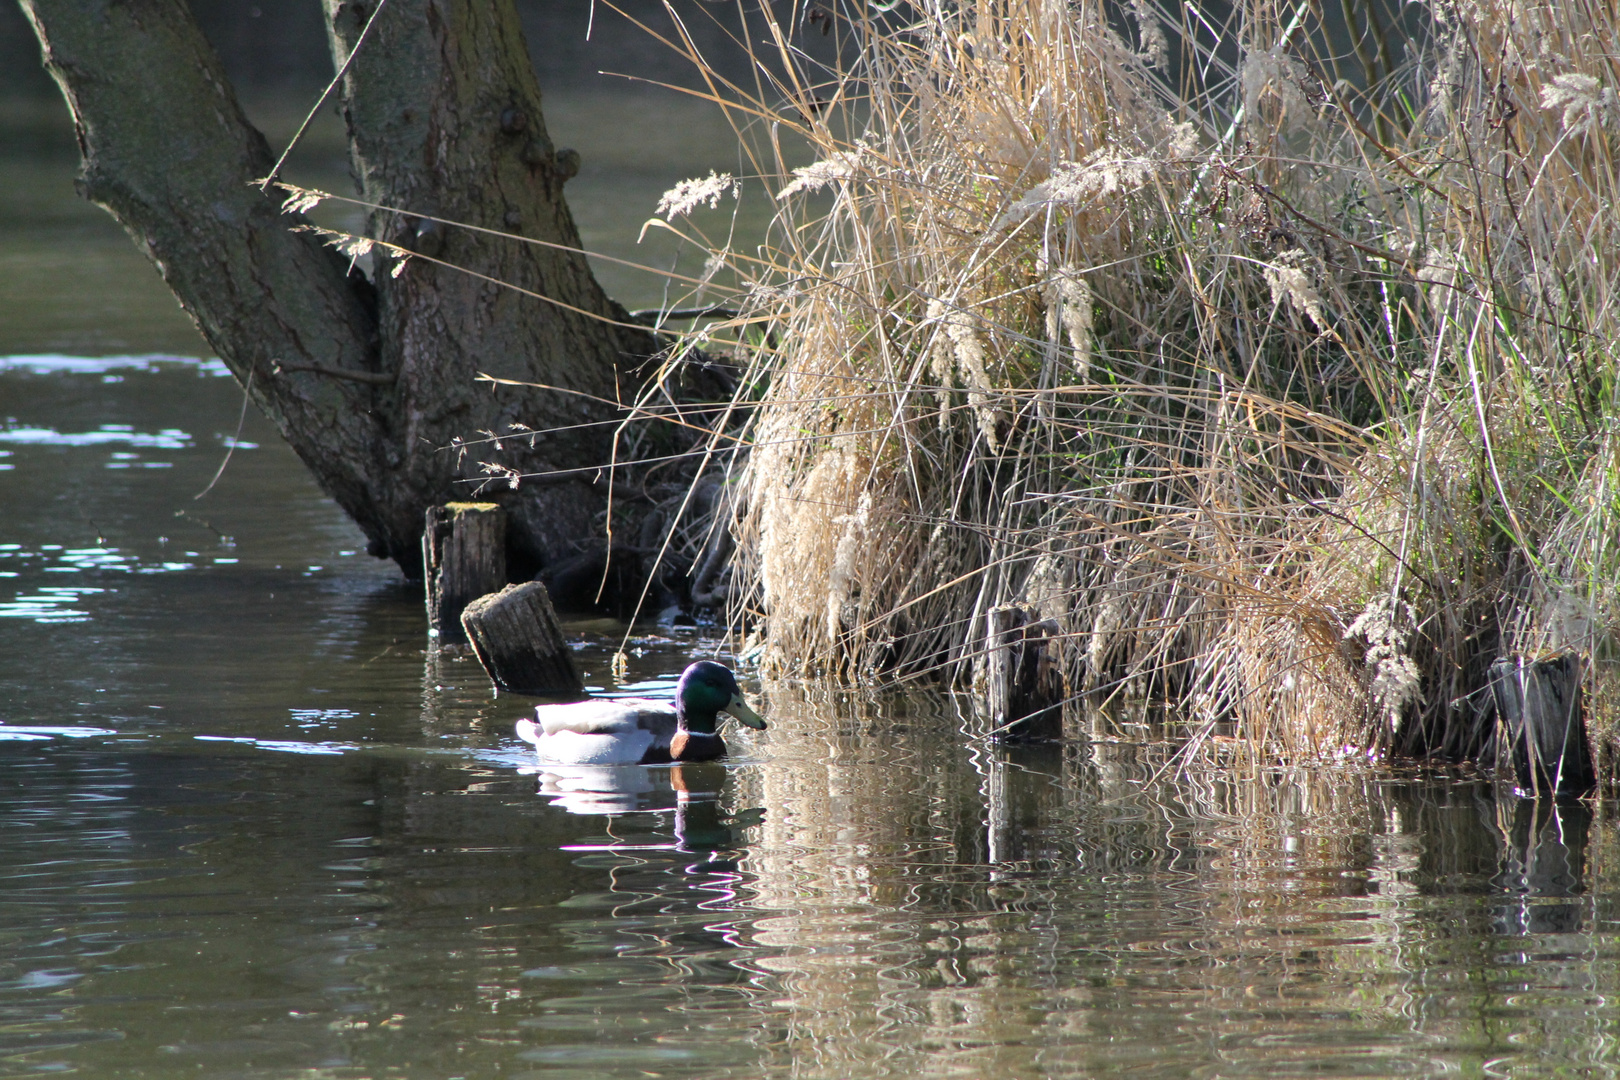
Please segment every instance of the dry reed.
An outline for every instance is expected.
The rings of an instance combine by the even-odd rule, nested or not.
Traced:
[[[743,284],[732,329],[749,365],[743,395],[757,410],[732,478],[742,582],[735,616],[759,625],[767,669],[865,676],[970,671],[988,608],[1018,601],[1061,623],[1074,694],[1165,702],[1196,733],[1229,731],[1263,753],[1295,760],[1371,750],[1477,755],[1489,738],[1485,669],[1498,654],[1577,649],[1590,658],[1598,700],[1612,701],[1616,565],[1616,182],[1620,17],[1611,5],[1500,1],[1322,8],[1251,0],[1217,22],[1214,7],[1133,5],[1125,21],[1099,0],[926,0],[896,10],[826,4],[757,23],[755,85],[707,84],[781,208],[767,243],[756,251],[713,246]],[[797,42],[817,26],[837,33],[837,62],[813,64]],[[783,146],[807,143],[814,163],[792,169]]]

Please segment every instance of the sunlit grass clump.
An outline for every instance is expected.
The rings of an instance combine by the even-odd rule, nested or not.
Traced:
[[[1158,703],[1192,735],[1235,734],[1249,746],[1296,759],[1372,750],[1478,755],[1491,731],[1486,669],[1498,655],[1581,651],[1605,717],[1615,617],[1617,234],[1615,12],[1549,2],[1359,6],[1349,22],[1259,0],[1228,17],[1138,2],[1120,22],[1097,0],[983,0],[977,4],[818,8],[801,25],[766,24],[755,37],[763,79],[747,88],[711,81],[781,209],[765,248],[713,247],[744,285],[739,341],[750,364],[742,394],[758,406],[735,482],[743,616],[760,622],[766,665],[779,671],[970,676],[991,607],[1019,602],[1061,625],[1067,687],[1076,701]],[[830,27],[839,60],[813,64],[797,43]],[[815,163],[788,168],[782,146],[806,139]]]

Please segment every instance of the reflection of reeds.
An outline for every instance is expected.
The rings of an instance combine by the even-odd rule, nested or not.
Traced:
[[[744,858],[749,914],[743,935],[752,968],[768,973],[775,1012],[753,1026],[782,1033],[778,1055],[802,1076],[857,1076],[880,1056],[888,1072],[930,1075],[1102,1075],[1119,1070],[1209,1072],[1211,1054],[1235,1068],[1258,1059],[1260,1040],[1294,1044],[1302,1067],[1353,1046],[1363,1072],[1369,1054],[1419,1052],[1392,1033],[1415,1034],[1439,1056],[1467,1055],[1513,996],[1535,987],[1537,1009],[1513,1015],[1537,1051],[1580,1059],[1608,1052],[1600,1009],[1554,1017],[1558,1003],[1608,992],[1612,976],[1601,946],[1600,902],[1584,894],[1601,872],[1601,849],[1551,825],[1544,805],[1540,856],[1511,837],[1514,805],[1495,803],[1490,785],[1468,772],[1430,781],[1398,781],[1367,763],[1255,769],[1202,764],[1158,783],[1169,748],[1103,742],[1092,748],[951,746],[956,722],[926,698],[830,691],[783,682],[766,684],[771,714],[792,738],[772,739],[769,767],[733,770],[734,802],[770,807]],[[1536,913],[1546,903],[1580,905],[1579,919],[1562,940],[1493,938],[1488,926],[1497,911]],[[1563,847],[1568,890],[1542,892],[1518,869]],[[995,832],[1005,822],[1012,849],[998,853]],[[1379,1074],[1419,1074],[1389,1061]]]
[[[1143,2],[1123,34],[1098,0],[986,0],[958,7],[929,0],[888,16],[840,8],[841,65],[815,69],[793,45],[802,27],[763,22],[758,69],[777,81],[745,88],[710,82],[782,207],[768,245],[745,256],[716,244],[746,287],[740,297],[745,396],[758,401],[737,524],[754,613],[765,620],[769,667],[851,673],[965,670],[991,606],[1023,600],[1063,625],[1072,687],[1173,701],[1207,733],[1229,721],[1252,748],[1299,758],[1363,748],[1478,753],[1485,667],[1498,653],[1574,646],[1595,656],[1601,692],[1614,609],[1615,385],[1615,70],[1602,49],[1620,33],[1612,10],[1544,2],[1343,11],[1254,0],[1223,21],[1190,5],[1185,23]],[[791,170],[782,163],[783,132],[809,141],[816,163]]]

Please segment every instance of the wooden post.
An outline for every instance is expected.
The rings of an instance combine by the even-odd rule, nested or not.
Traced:
[[[539,581],[513,585],[474,600],[461,614],[460,621],[478,659],[499,691],[539,696],[583,694],[583,683],[563,636],[545,587]]]
[[[1564,653],[1539,662],[1518,658],[1501,658],[1492,665],[1490,676],[1493,695],[1513,759],[1518,789],[1527,794],[1581,797],[1597,787],[1582,706],[1580,658],[1574,653]]]
[[[1054,620],[1034,621],[1031,612],[1015,604],[988,610],[983,687],[995,738],[1053,738],[1061,736],[1063,688],[1058,642],[1060,628]]]
[[[436,630],[440,644],[457,643],[466,640],[459,617],[472,600],[506,586],[506,524],[504,511],[495,503],[450,503],[428,509],[422,543],[427,612],[430,630]]]

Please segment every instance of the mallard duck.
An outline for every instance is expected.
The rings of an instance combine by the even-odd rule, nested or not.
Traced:
[[[569,765],[655,764],[676,761],[708,761],[726,754],[726,745],[716,730],[722,709],[749,727],[763,730],[767,723],[747,705],[730,670],[715,662],[701,661],[688,666],[680,677],[673,702],[649,699],[598,699],[574,703],[537,706],[535,720],[518,720],[516,735],[533,744],[542,763]]]

